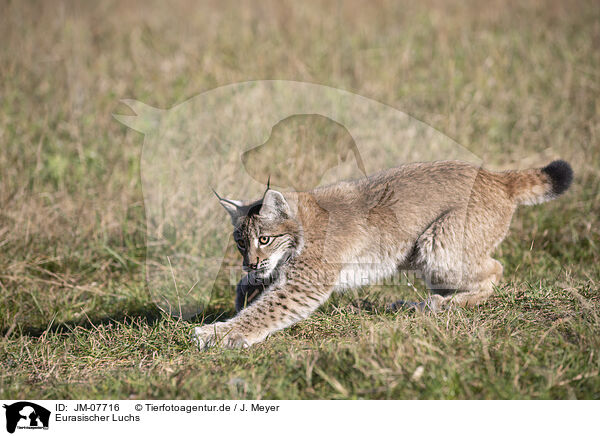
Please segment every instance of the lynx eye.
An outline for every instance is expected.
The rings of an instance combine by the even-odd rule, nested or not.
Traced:
[[[262,245],[268,245],[271,241],[272,238],[267,236],[263,236],[259,237],[259,244]]]
[[[246,247],[244,241],[242,240],[237,240],[236,242],[237,246],[240,250],[244,251]]]

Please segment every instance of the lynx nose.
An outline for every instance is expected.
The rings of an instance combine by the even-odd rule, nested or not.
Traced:
[[[257,258],[255,263],[245,263],[244,267],[245,266],[248,270],[254,270],[258,269],[259,262],[259,258]]]

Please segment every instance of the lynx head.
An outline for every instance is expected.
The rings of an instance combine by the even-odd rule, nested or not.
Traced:
[[[233,235],[238,249],[243,257],[243,271],[254,273],[257,277],[267,277],[279,266],[287,262],[301,250],[303,241],[301,226],[293,207],[280,192],[268,188],[262,199],[252,202],[245,202],[221,198],[216,194],[220,202],[229,214],[234,228]]]

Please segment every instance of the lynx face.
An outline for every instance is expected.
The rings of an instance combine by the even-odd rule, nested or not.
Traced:
[[[300,250],[302,243],[300,224],[293,216],[290,207],[281,193],[268,189],[263,199],[249,204],[220,198],[221,203],[229,213],[234,227],[233,236],[239,251],[243,258],[243,271],[254,273],[256,277],[267,277],[279,266],[285,263]]]
[[[234,230],[233,235],[238,249],[243,257],[243,269],[247,272],[253,271],[258,276],[267,276],[277,267],[280,262],[284,263],[296,252],[297,242],[292,233],[293,229],[283,220],[276,220],[266,219],[258,214],[240,218],[239,225]]]

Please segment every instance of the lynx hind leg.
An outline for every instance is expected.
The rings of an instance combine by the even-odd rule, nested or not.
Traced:
[[[463,255],[462,250],[464,222],[464,215],[451,210],[441,215],[423,232],[416,242],[414,253],[409,265],[420,273],[428,288],[435,293],[450,293],[457,289],[461,280]],[[432,294],[427,300],[419,302],[413,302],[400,300],[387,306],[388,311],[414,310],[418,312],[440,310],[443,306],[443,296]]]
[[[491,258],[487,258],[479,272],[473,275],[471,280],[465,282],[461,288],[461,292],[451,295],[445,297],[442,306],[453,305],[464,307],[472,307],[484,302],[493,294],[494,286],[499,284],[502,277],[503,269],[502,265],[496,260]]]
[[[434,311],[442,310],[450,305],[463,306],[474,306],[484,301],[493,293],[494,285],[499,283],[502,275],[502,265],[497,261],[488,257],[485,236],[472,241],[464,234],[465,222],[465,213],[450,211],[443,215],[431,224],[419,238],[416,245],[416,268],[420,269],[426,282],[432,293],[425,303],[427,308]]]
[[[484,267],[474,274],[467,275],[459,285],[451,292],[447,292],[436,293],[436,290],[432,290],[433,294],[429,298],[427,302],[427,307],[434,311],[439,311],[451,307],[474,307],[486,301],[494,293],[494,286],[499,284],[502,276],[503,268],[499,261],[489,258],[483,263]]]
[[[448,211],[432,223],[421,235],[416,241],[414,267],[420,271],[429,289],[442,293],[457,289],[462,281],[463,266],[466,255],[464,245],[464,215],[453,211]]]

